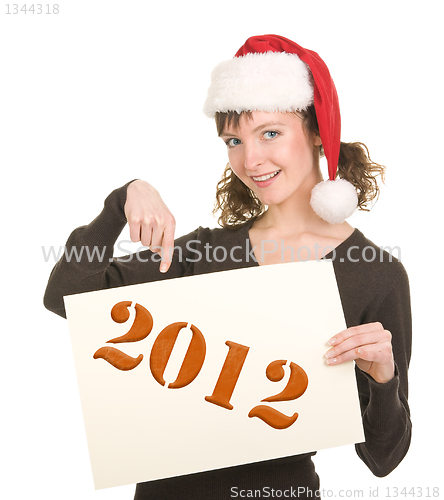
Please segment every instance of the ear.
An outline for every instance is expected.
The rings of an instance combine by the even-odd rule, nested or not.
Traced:
[[[319,135],[315,135],[314,138],[314,140],[313,145],[316,146],[321,146],[322,144],[322,143],[321,139]]]

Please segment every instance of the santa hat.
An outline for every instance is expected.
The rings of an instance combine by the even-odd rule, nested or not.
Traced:
[[[217,112],[235,111],[239,113],[246,111],[288,112],[305,110],[314,103],[319,128],[319,132],[328,166],[329,180],[317,184],[312,191],[311,204],[316,214],[330,223],[341,223],[357,209],[357,195],[354,186],[346,180],[336,178],[340,146],[340,113],[337,92],[327,67],[316,52],[306,49],[283,37],[275,35],[263,35],[249,38],[232,59],[221,63],[214,69],[211,76],[212,80],[204,107],[205,114],[213,118]]]

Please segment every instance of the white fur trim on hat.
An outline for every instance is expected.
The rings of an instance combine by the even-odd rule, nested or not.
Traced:
[[[340,223],[352,215],[356,209],[358,204],[358,200],[356,191],[353,185],[344,179],[337,179],[333,181],[329,180],[317,184],[312,190],[310,203],[315,213],[324,220],[332,224]]]
[[[282,112],[304,110],[313,103],[313,87],[311,73],[307,65],[299,59],[298,55],[281,52],[269,52],[265,53],[252,53],[225,61],[216,66],[211,75],[212,80],[204,107],[204,113],[210,117],[214,117],[216,112],[238,111],[237,112],[258,110],[272,112]]]

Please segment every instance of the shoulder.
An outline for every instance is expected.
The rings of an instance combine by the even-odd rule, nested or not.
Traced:
[[[348,273],[363,276],[370,274],[375,274],[379,276],[385,276],[384,281],[390,281],[397,277],[402,278],[407,276],[403,265],[400,260],[400,248],[396,246],[377,245],[365,236],[356,228],[351,236],[335,249],[331,257],[335,267],[343,269]]]
[[[347,320],[348,326],[361,323],[365,320],[370,321],[369,314],[373,311],[381,308],[382,304],[392,302],[396,297],[400,297],[401,302],[407,303],[409,299],[409,286],[407,274],[404,267],[398,257],[400,256],[399,249],[377,245],[363,235],[359,230],[355,229],[352,235],[340,245],[328,256],[332,259],[340,294]]]

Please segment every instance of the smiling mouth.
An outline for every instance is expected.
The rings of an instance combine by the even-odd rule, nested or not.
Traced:
[[[278,170],[272,173],[260,176],[252,176],[252,179],[256,182],[260,182],[268,180],[274,177],[279,174],[280,170]]]

